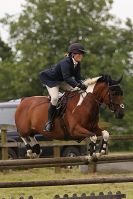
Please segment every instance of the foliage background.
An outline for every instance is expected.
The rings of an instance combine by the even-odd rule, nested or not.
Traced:
[[[75,42],[81,42],[89,52],[85,57],[82,63],[82,73],[84,77],[92,77],[97,76],[102,73],[107,73],[111,75],[113,79],[118,78],[122,73],[124,76],[122,83],[122,88],[124,91],[124,100],[126,113],[124,120],[115,120],[110,112],[108,111],[101,110],[102,119],[110,123],[110,131],[120,133],[132,133],[133,127],[132,123],[133,113],[132,109],[133,93],[133,22],[128,18],[123,26],[121,21],[109,13],[113,2],[113,0],[81,0],[83,1],[77,0],[26,0],[26,4],[24,5],[19,17],[6,15],[4,19],[1,19],[1,23],[9,27],[10,35],[10,39],[8,44],[5,44],[0,38],[0,83],[1,87],[0,98],[1,100],[16,99],[24,96],[41,95],[46,94],[46,90],[43,89],[40,83],[38,75],[40,71],[62,59],[70,43]]]

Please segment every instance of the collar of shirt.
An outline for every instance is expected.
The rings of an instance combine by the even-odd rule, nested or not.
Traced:
[[[74,60],[76,59],[72,58],[74,64],[74,68],[77,66],[78,62]]]

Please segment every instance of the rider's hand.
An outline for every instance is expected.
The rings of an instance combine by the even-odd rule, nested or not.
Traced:
[[[86,85],[82,84],[78,84],[77,87],[79,87],[81,90],[86,91],[87,87]]]

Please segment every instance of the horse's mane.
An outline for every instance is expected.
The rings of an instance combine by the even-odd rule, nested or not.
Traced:
[[[99,77],[89,78],[87,78],[84,82],[84,83],[86,86],[94,84],[98,81],[99,78],[100,80],[101,76],[97,76]]]
[[[107,74],[103,74],[103,75],[91,78],[87,78],[87,79],[83,81],[83,85],[84,84],[88,87],[87,90],[87,91],[92,92],[95,85],[95,84],[99,82],[100,84],[100,82],[104,82],[110,85],[113,85],[115,81],[113,80],[112,80],[111,76]],[[71,90],[73,91],[77,90],[78,92],[79,90],[76,86],[76,90],[75,88]]]
[[[113,81],[110,75],[106,74],[105,75],[97,76],[99,77],[89,78],[84,81],[85,86],[86,85],[87,86],[95,84],[99,82],[104,82],[109,83],[110,86],[113,82]]]
[[[103,75],[99,78],[97,82],[104,82],[109,83],[109,85],[113,84],[114,80],[112,80],[111,76],[107,74],[105,74]]]

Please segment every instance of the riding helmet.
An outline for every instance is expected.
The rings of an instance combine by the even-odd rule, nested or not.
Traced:
[[[68,51],[69,54],[73,53],[77,54],[75,53],[85,54],[86,52],[82,44],[78,43],[73,43],[69,46]]]

